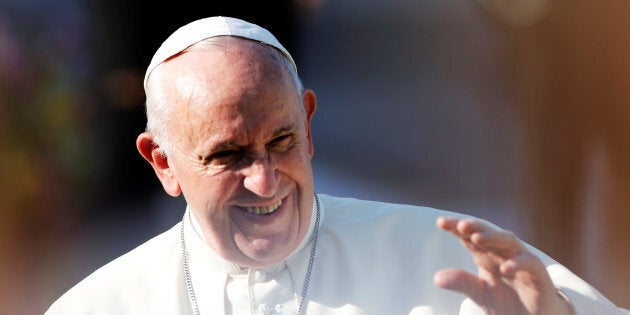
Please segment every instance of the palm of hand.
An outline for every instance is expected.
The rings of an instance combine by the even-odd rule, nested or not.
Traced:
[[[524,315],[569,314],[569,309],[562,300],[558,298],[555,288],[543,264],[535,255],[531,254],[511,232],[495,230],[477,221],[442,218],[438,220],[438,227],[450,232],[460,239],[471,254],[478,268],[478,274],[474,275],[463,270],[453,269],[440,270],[435,276],[435,283],[440,287],[456,291],[466,295],[489,315]]]

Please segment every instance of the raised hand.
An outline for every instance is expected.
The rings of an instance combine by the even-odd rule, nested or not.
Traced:
[[[561,297],[550,278],[545,267],[538,257],[528,251],[524,245],[513,233],[493,228],[479,221],[471,219],[462,219],[441,217],[436,222],[439,228],[449,232],[460,239],[465,247],[469,250],[478,268],[478,275],[457,269],[446,269],[438,271],[434,277],[434,281],[437,286],[461,293],[467,296],[485,311],[488,315],[519,315],[523,314],[534,315],[568,315],[573,314],[572,308],[568,301]]]

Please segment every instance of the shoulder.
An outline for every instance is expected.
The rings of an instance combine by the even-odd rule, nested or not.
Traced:
[[[92,275],[88,276],[84,281],[89,281],[100,276],[109,276],[110,273],[116,272],[120,272],[126,277],[137,277],[145,275],[148,270],[162,267],[162,265],[156,262],[165,261],[180,256],[179,243],[180,222],[168,230],[158,235],[119,257],[95,271]]]
[[[342,198],[325,195],[319,195],[324,211],[322,227],[322,247],[331,247],[340,252],[351,252],[355,254],[363,248],[368,256],[375,251],[381,253],[388,253],[388,259],[406,258],[412,260],[427,261],[427,253],[431,253],[431,260],[442,262],[448,261],[459,262],[466,261],[467,267],[470,256],[457,238],[437,227],[436,222],[438,217],[443,216],[471,218],[475,217],[459,213],[427,207],[348,198]]]
[[[177,268],[181,255],[179,249],[179,223],[168,230],[158,235],[98,269],[71,288],[52,304],[46,314],[67,314],[70,310],[73,315],[92,310],[103,310],[108,309],[113,311],[112,307],[119,307],[123,305],[130,305],[127,300],[131,297],[138,298],[141,302],[143,298],[138,296],[138,292],[146,292],[146,288],[158,288],[167,277],[159,277],[170,269]],[[140,286],[144,290],[138,290]]]
[[[364,223],[358,226],[368,223],[403,225],[413,225],[414,229],[436,230],[436,219],[441,216],[445,216],[467,218],[474,218],[472,216],[460,213],[428,207],[405,204],[384,202],[343,197],[336,197],[324,194],[318,194],[325,212],[325,223],[331,227],[354,225]]]
[[[438,228],[436,224],[437,218],[441,216],[466,217],[462,214],[428,207],[319,195],[323,211],[323,219],[321,230],[318,256],[327,258],[317,261],[318,282],[326,292],[338,290],[341,304],[341,298],[353,298],[353,294],[361,295],[360,300],[366,296],[374,296],[374,301],[395,300],[401,302],[395,307],[408,310],[429,300],[433,301],[438,305],[456,302],[461,303],[460,297],[444,290],[439,289],[433,285],[433,277],[436,271],[445,268],[458,268],[474,272],[475,268],[474,262],[458,239]],[[370,297],[364,302],[371,307],[378,309],[377,313],[385,313],[388,311],[379,309],[382,303],[372,304]],[[391,290],[391,288],[405,288],[401,290]]]

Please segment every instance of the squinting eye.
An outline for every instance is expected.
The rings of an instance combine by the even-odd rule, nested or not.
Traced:
[[[270,150],[278,152],[282,152],[288,150],[292,144],[293,143],[293,139],[292,135],[286,134],[288,135],[283,135],[275,138],[270,142],[268,146]]]
[[[237,162],[242,158],[242,152],[237,150],[227,150],[223,151],[217,152],[211,155],[206,158],[206,162],[212,167],[223,167],[228,166]]]

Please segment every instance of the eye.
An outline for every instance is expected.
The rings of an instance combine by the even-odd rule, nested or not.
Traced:
[[[294,139],[293,134],[285,134],[277,137],[273,139],[268,144],[268,148],[270,151],[279,152],[283,152],[287,150],[292,146],[294,141],[292,140]]]
[[[231,149],[227,149],[229,150],[224,150],[216,152],[210,155],[205,158],[205,164],[210,166],[214,168],[220,168],[228,166],[240,161],[243,155],[242,151]]]

